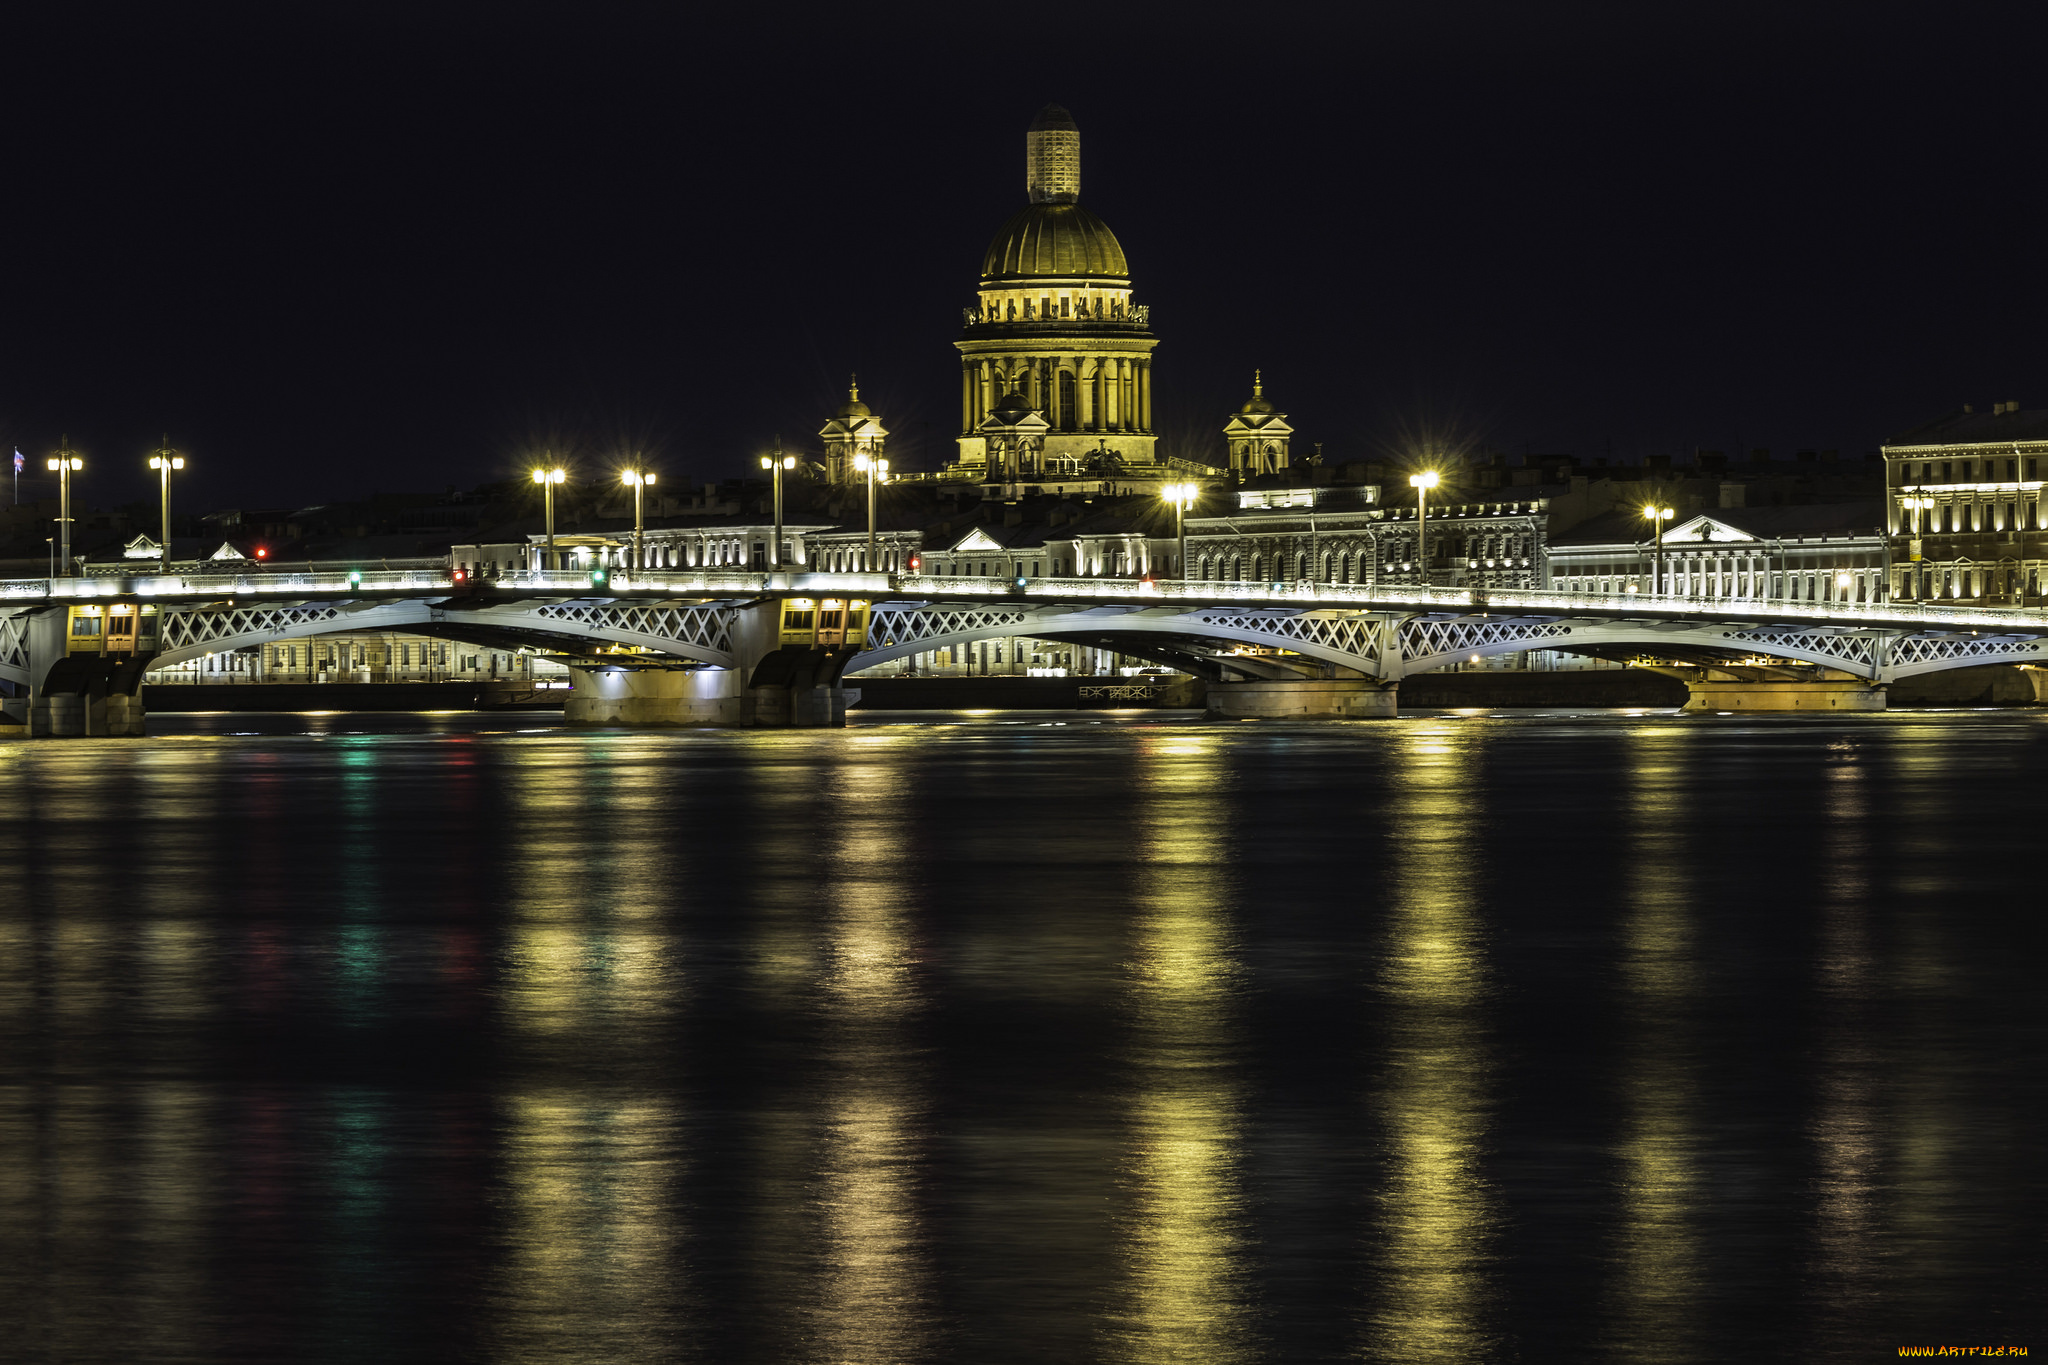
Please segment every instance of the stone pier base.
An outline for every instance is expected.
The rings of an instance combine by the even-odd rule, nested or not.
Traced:
[[[1207,684],[1208,714],[1220,718],[1331,719],[1390,718],[1397,714],[1398,684],[1364,679],[1261,681]]]
[[[1883,711],[1886,707],[1885,688],[1860,679],[1727,681],[1686,679],[1689,697],[1682,709],[1697,712],[1855,712]]]
[[[751,722],[750,709],[738,686],[738,673],[728,669],[679,669],[570,666],[572,689],[564,704],[564,718],[569,724],[649,726],[741,726]]]

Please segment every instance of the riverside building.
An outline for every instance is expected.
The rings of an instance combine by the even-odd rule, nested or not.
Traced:
[[[2042,606],[2044,571],[2048,571],[2048,513],[2040,462],[2048,450],[2048,410],[2021,410],[2019,403],[1999,403],[1982,413],[1970,406],[1896,436],[1883,448],[1888,498],[1889,576],[1893,594],[1902,599],[1973,599],[1987,605]]]

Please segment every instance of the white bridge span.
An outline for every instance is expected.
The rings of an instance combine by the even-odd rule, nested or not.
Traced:
[[[1361,678],[1387,682],[1471,658],[1543,649],[1743,667],[1798,666],[1881,685],[1920,673],[1991,663],[2048,663],[2048,616],[2038,611],[1913,604],[1842,604],[1588,595],[1533,591],[1398,588],[1304,583],[1283,586],[1092,579],[999,580],[866,574],[698,572],[617,573],[597,583],[583,573],[527,572],[467,583],[444,571],[356,571],[338,566],[307,571],[29,580],[0,583],[0,678],[22,685],[35,670],[30,623],[65,606],[123,601],[154,605],[159,618],[157,664],[337,631],[409,631],[484,642],[523,642],[575,655],[622,646],[712,668],[749,669],[775,633],[770,614],[791,597],[863,599],[874,603],[865,647],[846,663],[848,673],[945,646],[1011,636],[1114,645],[1125,653],[1176,663],[1210,679]]]

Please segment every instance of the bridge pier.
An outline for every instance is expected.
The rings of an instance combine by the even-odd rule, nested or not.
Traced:
[[[1886,710],[1885,685],[1858,678],[1830,678],[1799,680],[1776,678],[1742,679],[1685,677],[1689,695],[1682,709],[1691,712],[1864,712]]]
[[[1364,678],[1336,679],[1263,680],[1207,683],[1208,710],[1212,716],[1228,719],[1331,719],[1392,718],[1398,707],[1398,683]]]

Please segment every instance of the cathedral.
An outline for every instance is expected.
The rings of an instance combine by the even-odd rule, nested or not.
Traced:
[[[1145,305],[1135,302],[1129,265],[1120,242],[1101,218],[1080,204],[1080,134],[1066,109],[1048,105],[1026,132],[1026,203],[1000,227],[984,254],[975,305],[963,311],[958,457],[933,479],[983,484],[1002,496],[1143,491],[1162,481],[1217,477],[1209,465],[1159,455],[1153,423],[1152,353],[1157,344]],[[882,425],[855,394],[823,430],[828,483],[853,482],[853,453],[879,453]]]

